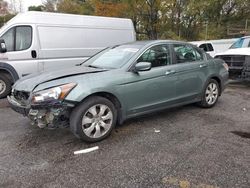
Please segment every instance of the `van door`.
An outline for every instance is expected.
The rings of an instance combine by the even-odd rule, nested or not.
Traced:
[[[8,29],[0,38],[5,40],[6,45],[7,49],[7,53],[1,54],[0,58],[5,60],[3,61],[11,65],[17,72],[20,78],[21,77],[22,77],[38,71],[38,62],[37,64],[38,53],[36,37],[36,33],[33,26],[29,25],[17,25],[19,26],[14,26]]]

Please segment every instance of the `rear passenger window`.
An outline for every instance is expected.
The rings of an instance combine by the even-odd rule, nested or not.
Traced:
[[[208,51],[207,45],[205,44],[203,44],[198,47],[202,49],[206,52]]]
[[[156,67],[163,66],[171,64],[170,51],[168,46],[166,45],[157,45],[159,46],[155,46],[149,49],[145,52],[143,54],[137,61],[137,63],[142,62],[150,62],[152,65],[152,67]]]
[[[1,38],[2,39],[5,41],[7,49],[8,52],[15,51],[20,51],[28,49],[31,46],[32,42],[32,28],[29,26],[18,26],[13,28],[12,28],[5,33]]]
[[[194,48],[188,45],[182,44],[174,44],[174,50],[176,57],[176,63],[183,63],[190,62],[199,61],[203,60],[203,54]]]
[[[209,51],[214,51],[213,47],[211,43],[208,43],[207,46],[208,51],[211,52]]]
[[[204,50],[205,52],[209,52],[214,51],[214,49],[211,43],[206,43],[202,44],[198,47]]]

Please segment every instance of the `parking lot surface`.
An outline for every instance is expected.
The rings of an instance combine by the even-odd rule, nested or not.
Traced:
[[[131,188],[138,187],[172,187],[189,188],[193,187],[206,188],[223,187],[227,188],[250,187],[250,86],[236,84],[228,87],[216,106],[211,109],[202,109],[194,105],[190,105],[173,109],[167,110],[128,121],[115,129],[110,137],[100,143],[89,144],[82,142],[73,136],[68,129],[43,130],[29,124],[29,120],[14,112],[9,108],[6,100],[0,100],[0,187],[104,187],[127,187]],[[90,148],[99,145],[99,150],[84,154],[74,155],[74,151]]]

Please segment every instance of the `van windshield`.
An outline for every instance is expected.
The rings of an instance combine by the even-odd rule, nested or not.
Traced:
[[[118,46],[111,48],[109,48],[105,50],[94,56],[85,62],[84,65],[85,66],[100,68],[109,69],[115,69],[120,68],[124,65],[139,51],[140,47],[139,45],[121,45],[123,46]]]

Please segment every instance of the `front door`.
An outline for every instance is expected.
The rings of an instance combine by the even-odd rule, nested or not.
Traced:
[[[175,96],[175,83],[177,80],[176,76],[170,72],[167,72],[172,65],[172,63],[169,46],[165,44],[166,45],[160,45],[154,46],[147,50],[138,58],[137,63],[142,62],[151,62],[152,66],[152,69],[148,71],[144,71],[136,73],[132,72],[128,72],[126,78],[124,78],[124,82],[121,95],[125,97],[127,113],[128,116],[140,114],[140,113],[152,111],[159,108],[163,108],[167,106]]]

